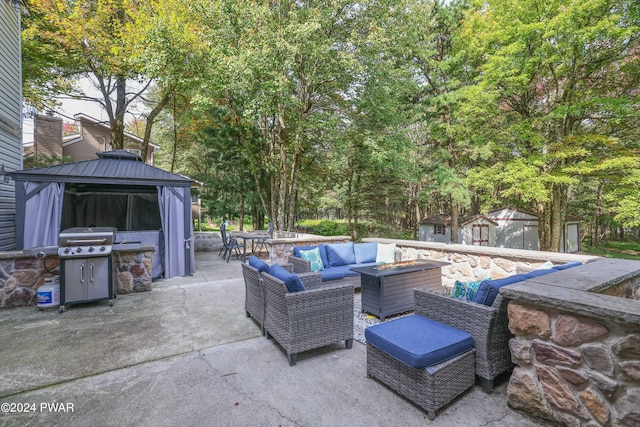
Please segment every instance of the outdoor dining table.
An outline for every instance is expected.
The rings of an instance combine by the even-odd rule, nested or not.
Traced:
[[[257,240],[263,239],[272,237],[270,235],[264,232],[234,232],[230,234],[234,237],[242,239],[243,243],[243,254],[242,258],[243,262],[246,262],[247,244],[247,240],[251,241],[251,251],[253,252],[256,239]]]

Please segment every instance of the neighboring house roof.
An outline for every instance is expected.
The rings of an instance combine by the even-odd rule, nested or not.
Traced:
[[[115,150],[110,152],[98,153],[98,159],[89,160],[12,172],[8,174],[16,181],[55,182],[95,184],[142,185],[165,185],[183,187],[189,187],[195,182],[187,177],[171,173],[144,163],[138,155],[122,150]]]
[[[110,127],[109,123],[105,121],[101,121],[85,114],[80,113],[74,115],[75,120],[81,122],[88,122],[92,124],[100,126],[110,131]],[[68,146],[75,143],[80,142],[85,138],[82,134],[77,134],[75,135],[69,135],[63,138],[63,146]],[[128,139],[132,140],[138,143],[142,144],[144,140],[141,138],[129,132],[125,131],[123,136]],[[159,150],[160,146],[149,141],[149,146],[154,148],[155,151]]]

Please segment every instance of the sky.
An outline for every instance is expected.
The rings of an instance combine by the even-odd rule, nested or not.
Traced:
[[[108,116],[105,110],[96,102],[64,98],[59,98],[60,106],[55,109],[54,116],[62,118],[65,123],[74,122],[74,115],[82,113],[101,121],[109,121]],[[23,144],[33,143],[34,137],[33,118],[23,117]],[[92,86],[89,80],[87,79],[79,81],[80,88],[89,96],[94,97],[101,97],[100,92]],[[128,120],[130,117],[126,117]]]

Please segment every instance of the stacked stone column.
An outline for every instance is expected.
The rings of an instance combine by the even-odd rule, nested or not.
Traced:
[[[517,365],[510,379],[507,391],[507,399],[510,406],[533,416],[571,426],[640,426],[640,334],[631,327],[608,320],[589,319],[549,308],[541,308],[512,301],[509,305],[509,328],[515,335],[510,344],[513,362]]]

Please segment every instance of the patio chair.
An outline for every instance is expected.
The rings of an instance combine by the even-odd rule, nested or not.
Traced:
[[[492,393],[494,379],[503,372],[510,371],[514,366],[511,360],[509,341],[513,336],[508,327],[507,300],[499,294],[491,306],[487,306],[462,299],[455,298],[425,289],[416,289],[414,293],[415,312],[423,316],[467,332],[473,336],[476,351],[475,355],[476,359],[475,366],[476,374],[480,379],[482,390],[486,393]]]
[[[271,221],[269,224],[268,229],[264,237],[255,240],[254,243],[255,245],[254,252],[261,256],[263,248],[267,253],[267,243],[266,245],[267,240],[273,238],[274,229],[274,225]]]
[[[226,230],[226,227],[223,222],[220,226],[221,235],[223,243],[219,253],[219,257],[222,252],[222,258],[229,262],[231,256],[233,251],[235,251],[237,259],[240,259],[240,252],[241,246],[238,242],[236,237],[228,234]]]
[[[304,273],[298,275],[304,285],[305,290],[297,292],[289,292],[284,281],[268,273],[262,273],[265,296],[265,331],[268,338],[273,338],[286,352],[290,366],[296,365],[298,353],[326,346],[344,340],[347,349],[352,349],[354,326],[354,289],[352,285],[327,286],[322,284],[320,273]]]

